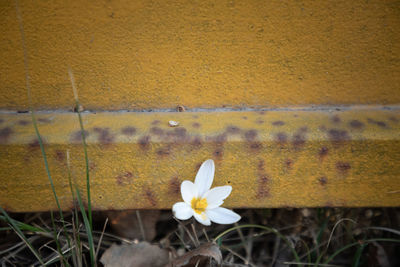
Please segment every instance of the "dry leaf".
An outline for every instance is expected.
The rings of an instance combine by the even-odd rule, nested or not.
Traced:
[[[143,267],[141,266],[158,267],[165,266],[169,260],[169,253],[166,249],[162,249],[155,245],[152,245],[147,242],[141,242],[137,244],[123,245],[118,245],[114,244],[109,248],[105,251],[100,260],[101,263],[106,267],[121,267],[119,266],[128,267]]]
[[[368,246],[368,261],[367,266],[375,266],[388,267],[392,266],[386,253],[384,248],[378,243],[376,242],[371,242],[373,243]]]
[[[140,210],[139,215],[141,219],[141,225],[139,222],[136,210],[128,210],[126,211],[107,211],[106,213],[110,221],[110,224],[114,232],[116,232],[119,236],[131,239],[137,239],[141,240],[152,241],[156,235],[156,224],[159,218],[160,214],[160,210]],[[142,225],[144,233],[144,239],[142,231],[141,226]]]
[[[222,259],[222,255],[220,250],[218,246],[214,243],[205,243],[195,249],[186,253],[180,257],[177,258],[170,262],[167,266],[168,267],[178,267],[186,265],[192,262],[194,267],[196,263],[196,262],[202,260],[201,258],[206,258],[210,257],[214,258],[217,263],[221,265]]]

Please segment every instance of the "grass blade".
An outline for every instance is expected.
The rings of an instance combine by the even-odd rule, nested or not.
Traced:
[[[342,247],[329,257],[324,263],[324,264],[328,264],[331,261],[338,255],[344,251],[350,248],[356,246],[361,244],[359,243],[365,244],[373,242],[391,242],[400,243],[400,240],[398,239],[384,238],[376,238],[374,239],[365,240],[361,241],[352,243]]]
[[[61,219],[64,221],[62,212],[58,198],[55,189],[52,177],[51,177],[49,168],[46,154],[44,149],[43,142],[38,129],[36,120],[33,109],[31,94],[30,80],[29,69],[29,64],[28,59],[25,42],[25,38],[23,24],[18,0],[15,0],[17,17],[18,19],[22,44],[23,48],[24,60],[25,73],[27,93],[28,94],[29,106],[31,116],[33,125],[38,141],[43,158],[46,171],[57,205],[60,215]]]
[[[95,257],[96,259],[100,250],[101,244],[106,228],[108,222],[108,218],[106,218],[106,220],[104,224],[102,232],[98,241],[97,247],[95,255]]]
[[[81,114],[80,109],[80,105],[77,90],[75,85],[75,81],[73,73],[71,69],[69,67],[68,71],[73,91],[76,104],[76,109],[78,116],[81,131],[82,141],[84,152],[85,163],[86,169],[86,179],[87,193],[88,213],[89,221],[91,229],[93,229],[92,226],[92,213],[91,202],[90,185],[89,164],[87,149],[86,138],[83,123]]]
[[[297,262],[301,262],[297,253],[288,239],[275,229],[260,225],[251,224],[247,224],[245,225],[241,225],[230,228],[220,234],[216,237],[214,238],[214,242],[217,242],[217,244],[222,244],[220,243],[221,241],[220,240],[223,236],[232,231],[234,231],[238,229],[247,228],[257,228],[262,229],[275,234],[278,236],[287,244],[295,258]]]
[[[23,231],[38,232],[45,232],[47,233],[50,232],[42,228],[33,226],[13,219],[9,217],[16,226]],[[8,222],[7,218],[5,216],[1,216],[0,214],[0,219],[6,222]],[[6,230],[6,229],[7,228],[3,229]],[[0,229],[1,231],[1,227]],[[9,229],[8,227],[7,229]]]
[[[359,246],[355,254],[353,261],[352,267],[358,267],[360,263],[361,256],[364,249],[367,245],[368,244],[363,244]]]
[[[57,249],[57,253],[58,253],[60,258],[61,266],[65,266],[65,259],[61,250],[60,242],[59,241],[57,235],[57,229],[55,223],[53,211],[50,211],[52,227],[53,227],[53,237],[56,244]]]
[[[11,226],[16,233],[22,240],[27,246],[31,251],[40,263],[41,265],[45,265],[39,254],[26,237],[21,230],[14,222],[14,220],[10,218],[6,211],[0,206],[0,210],[3,214],[7,221]]]
[[[94,255],[95,255],[94,243],[93,239],[92,230],[84,207],[83,204],[80,193],[78,188],[76,188],[76,192],[80,209],[84,222],[85,227],[88,237],[89,246],[89,250],[91,261],[91,265],[94,266],[95,266],[95,259]]]
[[[81,247],[80,238],[79,234],[76,233],[80,231],[78,230],[74,227],[79,225],[78,215],[78,211],[76,206],[74,190],[73,189],[71,173],[70,165],[70,161],[69,150],[66,151],[67,167],[67,175],[70,189],[74,208],[73,210],[74,210],[72,214],[72,232],[73,240],[75,243],[75,245],[71,252],[74,265],[79,267],[82,266],[81,259],[82,261],[82,252]],[[80,257],[77,256],[79,255]]]

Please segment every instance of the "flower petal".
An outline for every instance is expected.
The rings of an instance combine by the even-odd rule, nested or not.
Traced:
[[[184,201],[190,206],[193,198],[198,196],[198,193],[197,186],[190,181],[185,180],[185,181],[182,182],[181,187],[181,194]]]
[[[232,187],[230,186],[219,186],[221,187],[217,187],[213,188],[205,193],[204,198],[206,198],[208,204],[207,209],[213,209],[223,204],[224,199],[228,197],[232,190]]]
[[[211,224],[210,218],[207,216],[206,212],[201,212],[203,213],[199,214],[195,212],[193,212],[193,215],[198,222],[206,226],[212,225]]]
[[[231,224],[236,222],[240,220],[241,216],[234,212],[228,209],[220,207],[213,209],[211,209],[206,211],[207,214],[209,219],[213,222],[221,224]]]
[[[191,208],[187,203],[183,202],[177,202],[179,203],[175,203],[172,208],[174,216],[178,219],[182,220],[186,220],[193,216],[193,211]]]
[[[210,159],[203,162],[197,174],[195,180],[195,185],[197,186],[199,195],[201,197],[209,190],[212,184],[214,176],[215,168],[214,161]]]

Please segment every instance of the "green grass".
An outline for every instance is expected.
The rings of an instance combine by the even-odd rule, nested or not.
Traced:
[[[5,220],[26,245],[32,253],[37,259],[41,265],[44,265],[43,259],[42,258],[38,252],[31,243],[26,237],[23,232],[19,227],[19,225],[15,223],[15,220],[11,219],[5,210],[0,206],[0,211],[3,213]]]

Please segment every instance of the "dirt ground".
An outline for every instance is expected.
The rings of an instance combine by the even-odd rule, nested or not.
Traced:
[[[220,225],[216,224],[206,227],[190,219],[186,221],[179,221],[173,218],[171,210],[140,210],[93,212],[93,237],[95,245],[100,244],[97,255],[97,266],[276,266],[388,266],[400,266],[400,228],[400,214],[398,208],[306,208],[300,209],[287,208],[283,209],[247,209],[235,210],[243,217],[236,225]],[[4,219],[0,221],[2,229],[0,233],[0,257],[2,266],[22,266],[39,265],[37,260],[13,230],[7,228],[7,224]],[[45,260],[57,258],[56,243],[51,235],[25,230],[25,235]],[[74,213],[65,213],[66,230],[79,232],[82,248],[82,266],[90,265],[90,258],[87,248],[88,239],[82,223],[74,224]],[[36,213],[34,214],[9,214],[14,220],[45,229],[53,229],[50,213]],[[55,218],[55,228],[61,237],[61,223]],[[76,266],[66,252],[65,261],[72,266]],[[61,266],[66,264],[56,260],[49,266]]]

